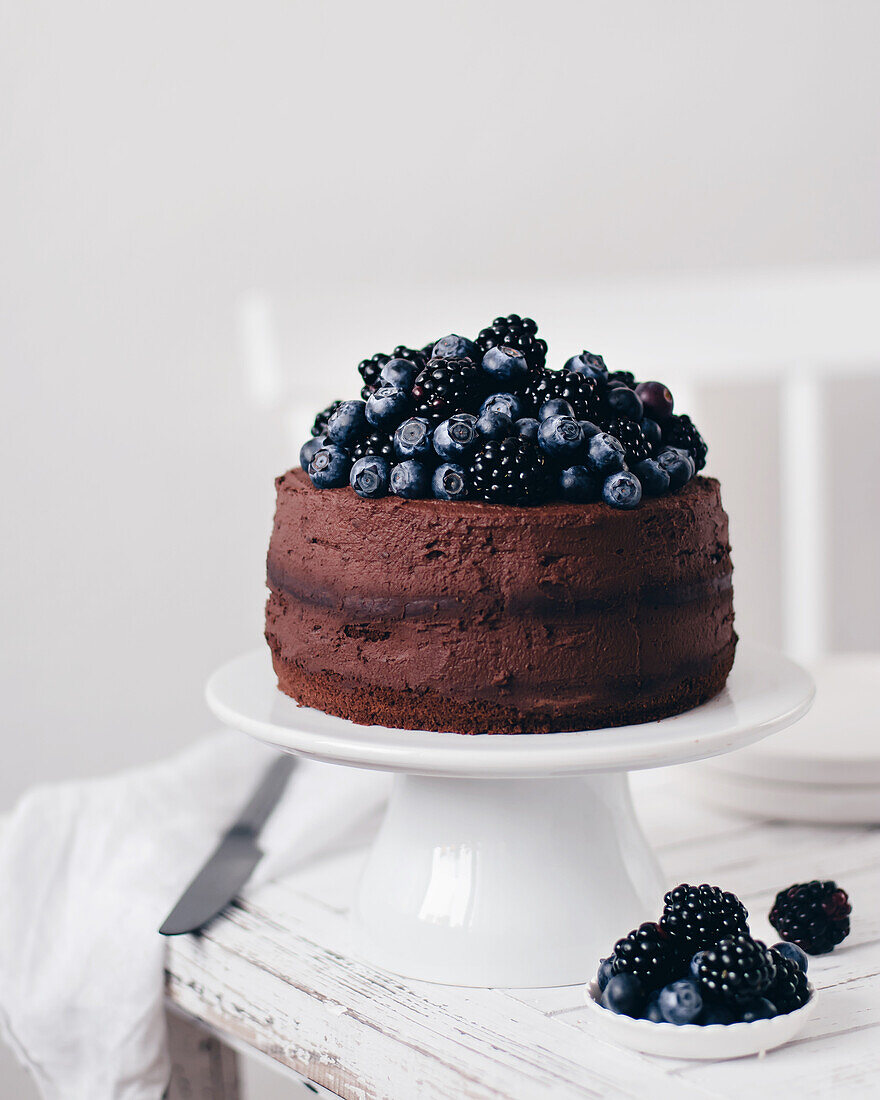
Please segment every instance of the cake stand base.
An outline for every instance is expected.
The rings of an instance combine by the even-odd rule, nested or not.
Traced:
[[[626,772],[707,758],[759,740],[796,721],[808,710],[814,690],[809,676],[791,661],[763,647],[741,644],[726,690],[706,705],[662,721],[612,729],[540,735],[470,736],[363,726],[298,705],[278,691],[267,651],[247,654],[222,667],[208,682],[208,705],[221,721],[287,751],[327,762],[397,772],[385,819],[368,855],[353,911],[354,948],[364,959],[406,977],[465,986],[552,986],[586,981],[619,936],[646,919],[656,919],[663,887],[656,861],[635,817]]]
[[[406,976],[455,985],[528,987],[587,981],[595,972],[597,960],[624,931],[655,915],[663,887],[659,867],[635,817],[625,772],[579,777],[536,779],[458,779],[403,775],[396,776],[387,813],[367,860],[353,910],[355,951],[366,960]]]

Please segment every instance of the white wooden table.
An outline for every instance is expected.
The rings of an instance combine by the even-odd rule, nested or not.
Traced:
[[[354,852],[318,863],[235,904],[200,936],[179,937],[170,943],[167,986],[175,1073],[169,1100],[200,1095],[226,1100],[237,1097],[234,1050],[269,1057],[289,1076],[350,1100],[526,1100],[607,1097],[787,1097],[864,1097],[880,1095],[880,829],[791,825],[768,820],[754,821],[720,813],[697,802],[698,766],[634,776],[639,814],[658,851],[670,884],[708,881],[736,891],[750,910],[754,935],[776,942],[765,916],[776,891],[796,881],[832,877],[848,890],[854,905],[853,934],[832,955],[810,961],[819,999],[816,1014],[797,1041],[764,1057],[710,1064],[657,1059],[609,1046],[591,1033],[581,987],[535,990],[471,990],[403,980],[352,959],[348,951],[347,906],[363,853]]]

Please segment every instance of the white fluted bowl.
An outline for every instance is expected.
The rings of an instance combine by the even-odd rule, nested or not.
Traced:
[[[606,1039],[620,1046],[657,1056],[681,1059],[706,1060],[722,1060],[757,1055],[786,1044],[802,1031],[815,1009],[816,997],[814,989],[810,985],[810,1000],[799,1010],[767,1020],[725,1025],[677,1025],[633,1019],[606,1009],[599,1003],[600,991],[594,979],[585,988],[585,999],[590,1010],[590,1025]]]

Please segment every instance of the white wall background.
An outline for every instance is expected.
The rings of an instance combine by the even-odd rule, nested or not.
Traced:
[[[204,677],[218,661],[258,641],[261,629],[262,559],[270,523],[273,475],[295,461],[283,413],[248,403],[235,329],[236,302],[253,287],[267,291],[278,305],[282,366],[297,387],[315,391],[315,375],[352,378],[357,359],[395,341],[425,339],[405,305],[420,286],[430,303],[418,316],[444,317],[442,286],[505,284],[510,297],[473,302],[474,317],[531,308],[531,287],[643,274],[880,259],[880,145],[877,129],[879,6],[870,0],[667,0],[438,3],[167,2],[8,0],[0,9],[0,370],[0,468],[3,484],[0,589],[3,768],[0,772],[0,809],[35,781],[106,771],[163,755],[211,726],[200,697]],[[711,428],[725,473],[737,470],[731,418],[712,413]],[[772,572],[765,591],[737,589],[743,607],[772,607]],[[858,399],[860,433],[875,436],[876,420]],[[875,602],[859,639],[877,645]]]

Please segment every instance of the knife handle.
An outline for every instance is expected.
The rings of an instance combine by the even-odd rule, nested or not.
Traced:
[[[230,830],[229,834],[244,834],[255,836],[259,833],[281,796],[291,773],[296,766],[297,760],[293,755],[284,752],[267,769],[258,787]]]

